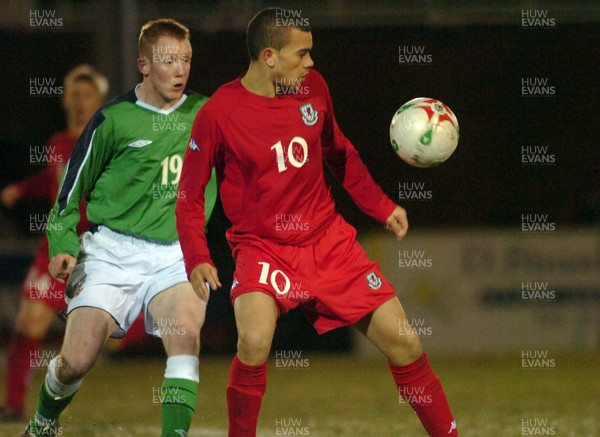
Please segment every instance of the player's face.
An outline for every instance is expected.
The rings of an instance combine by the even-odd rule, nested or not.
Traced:
[[[299,87],[301,82],[308,74],[314,63],[310,55],[313,44],[311,32],[305,32],[295,28],[291,28],[289,41],[282,49],[277,52],[276,79],[280,79],[289,80],[288,83],[297,83]]]
[[[168,36],[161,36],[153,47],[151,58],[144,56],[140,61],[140,69],[144,76],[144,80],[147,102],[160,108],[172,106],[180,99],[184,91],[190,72],[192,49],[190,42],[186,39],[181,40]]]
[[[91,118],[95,112],[102,104],[102,98],[99,91],[93,84],[86,80],[80,80],[75,82],[65,90],[63,105],[66,112],[68,123],[78,125],[85,125]]]

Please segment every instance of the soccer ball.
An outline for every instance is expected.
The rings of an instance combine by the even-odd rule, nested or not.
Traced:
[[[449,107],[435,99],[421,97],[411,100],[400,107],[393,116],[390,126],[390,139],[392,146],[400,158],[412,166],[423,168],[433,167],[442,163],[448,159],[457,147],[459,136],[459,125],[456,117]]]

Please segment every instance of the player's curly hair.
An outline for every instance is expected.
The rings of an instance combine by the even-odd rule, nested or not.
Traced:
[[[172,19],[166,18],[162,18],[150,21],[143,25],[141,29],[138,41],[138,51],[140,56],[152,57],[152,47],[158,40],[162,36],[168,36],[179,40],[190,39],[190,33],[188,28],[182,24]]]
[[[252,18],[247,27],[246,34],[246,39],[249,56],[251,60],[257,60],[262,50],[269,47],[279,50],[287,44],[289,40],[290,29],[295,28],[305,32],[310,32],[311,30],[308,19],[300,16],[301,11],[297,10],[291,11],[291,10],[275,7],[262,9]]]

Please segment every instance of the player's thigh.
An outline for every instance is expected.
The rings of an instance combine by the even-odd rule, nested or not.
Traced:
[[[61,352],[61,358],[66,364],[66,369],[62,369],[63,374],[69,379],[71,377],[75,378],[80,377],[89,371],[95,362],[105,341],[118,326],[112,316],[107,312],[98,308],[90,307],[77,307],[70,312],[67,320],[67,324]],[[61,381],[66,382],[62,378]]]
[[[45,337],[52,322],[55,316],[55,310],[48,305],[40,301],[25,299],[21,299],[20,304],[15,323],[15,330],[26,337],[39,339]]]
[[[153,331],[161,336],[167,355],[186,354],[198,354],[200,330],[204,323],[206,310],[206,302],[198,297],[189,282],[182,282],[170,287],[154,296],[148,305],[147,331],[149,325]]]
[[[404,365],[415,361],[421,356],[422,352],[420,340],[415,330],[411,329],[404,310],[397,297],[395,297],[383,303],[369,315],[364,318],[355,325],[358,330],[362,333],[395,365]]]
[[[189,282],[182,282],[172,286],[153,297],[148,306],[148,311],[157,326],[161,327],[159,322],[163,320],[176,318],[176,321],[184,322],[192,324],[199,329],[203,325],[206,309],[206,302],[201,299],[197,296]]]
[[[241,354],[240,359],[245,362],[244,355],[249,355],[247,359],[253,361],[249,356],[261,356],[256,359],[269,354],[278,316],[278,309],[273,297],[264,292],[255,291],[242,294],[237,297],[234,302],[234,308],[236,323],[238,334],[238,353]]]

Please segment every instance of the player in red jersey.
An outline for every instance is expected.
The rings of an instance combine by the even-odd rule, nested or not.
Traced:
[[[41,362],[39,351],[41,344],[47,333],[56,313],[65,308],[64,293],[64,284],[53,279],[48,272],[49,256],[47,238],[40,227],[41,242],[34,259],[23,284],[20,304],[8,349],[6,371],[6,401],[0,412],[0,420],[20,420],[24,418],[24,402],[33,368],[31,363]],[[19,200],[36,198],[54,201],[58,191],[60,178],[77,139],[91,117],[104,101],[108,91],[108,80],[90,66],[84,64],[74,68],[65,77],[64,81],[62,105],[66,116],[67,128],[53,135],[40,153],[44,152],[44,156],[36,157],[36,161],[45,164],[44,168],[29,178],[5,187],[0,194],[0,200],[5,207],[13,207]],[[86,219],[84,203],[80,209],[82,219],[77,228],[79,234],[91,225]],[[139,322],[141,332],[143,336],[143,322]]]
[[[207,246],[204,232],[204,190],[214,166],[217,170],[223,207],[233,226],[226,233],[237,264],[231,292],[238,332],[237,354],[232,363],[227,392],[230,436],[255,436],[258,415],[266,385],[267,361],[278,316],[296,307],[301,308],[320,334],[345,325],[354,325],[386,355],[398,391],[414,409],[430,436],[457,436],[456,425],[440,382],[431,369],[415,331],[410,329],[403,309],[390,282],[383,276],[377,264],[369,259],[355,239],[356,232],[337,212],[323,173],[323,162],[365,213],[379,221],[400,240],[407,233],[408,225],[405,210],[391,201],[374,181],[352,145],[339,129],[334,116],[329,90],[322,76],[312,69],[312,35],[304,20],[299,25],[285,26],[285,10],[269,8],[258,13],[248,25],[247,37],[250,65],[244,76],[221,87],[197,115],[184,162],[179,188],[185,195],[178,198],[177,223],[189,277],[195,289],[206,295],[205,280],[214,290],[221,285]],[[302,295],[293,295],[298,283],[305,291]]]

